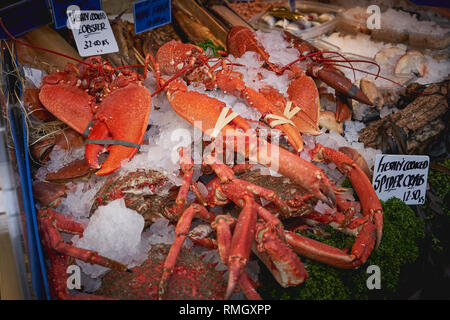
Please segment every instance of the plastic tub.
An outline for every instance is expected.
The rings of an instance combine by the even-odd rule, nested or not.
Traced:
[[[320,25],[296,32],[291,32],[294,34],[306,40],[315,38],[321,35],[336,29],[338,21],[338,15],[343,12],[343,8],[338,6],[324,4],[307,1],[296,1],[296,10],[307,13],[314,12],[319,14],[328,13],[332,13],[336,15],[336,17],[327,22],[325,22]],[[250,19],[249,23],[256,29],[264,31],[269,32],[276,28],[271,28],[260,20],[264,16],[265,12],[261,12],[260,14],[256,15]],[[288,2],[284,5],[289,8]]]
[[[408,31],[404,30],[398,30],[387,28],[383,28],[381,29],[372,29],[371,32],[371,38],[378,41],[393,43],[402,43],[407,41],[409,37]]]
[[[409,43],[412,47],[421,48],[426,48],[439,50],[444,49],[450,46],[450,31],[441,34],[437,33],[436,34],[425,32],[427,33],[414,32],[410,32],[409,37]]]
[[[366,12],[366,9],[361,7],[356,7],[345,11],[339,14],[338,21],[338,27],[337,25],[338,30],[346,33],[355,34],[359,33],[359,32],[367,34],[371,34],[372,30],[367,27],[367,20],[370,14]]]

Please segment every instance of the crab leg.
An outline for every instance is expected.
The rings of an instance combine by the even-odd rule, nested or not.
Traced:
[[[192,220],[196,214],[201,218],[209,222],[213,222],[214,215],[206,210],[204,206],[195,203],[185,210],[186,204],[186,200],[189,188],[192,182],[193,168],[193,160],[188,156],[188,152],[184,149],[180,149],[180,162],[181,170],[184,171],[183,184],[180,189],[177,196],[176,202],[173,208],[167,209],[170,214],[179,217],[175,232],[176,236],[164,263],[163,272],[159,285],[158,292],[158,296],[161,300],[163,298],[168,284],[168,280],[173,271],[178,256],[184,242],[189,232]]]
[[[354,268],[359,266],[360,264],[354,255],[349,255],[344,251],[315,240],[311,239],[289,231],[285,231],[286,240],[296,253],[307,258],[341,268]]]
[[[228,299],[231,295],[244,269],[250,255],[252,245],[254,238],[257,214],[253,205],[254,201],[249,196],[245,195],[243,198],[244,203],[243,208],[238,218],[232,238],[228,260],[229,277],[227,291],[224,299]]]
[[[251,215],[254,211],[258,217],[262,219],[264,223],[258,222],[256,229],[256,245],[251,240],[253,250],[260,258],[274,275],[277,280],[283,287],[300,284],[307,278],[307,273],[298,257],[287,244],[285,240],[283,227],[281,221],[253,200],[253,196],[256,195],[264,198],[272,199],[265,196],[270,191],[260,187],[256,188],[252,188],[252,184],[236,178],[232,179],[229,177],[234,172],[225,165],[212,163],[211,165],[218,177],[215,181],[211,181],[208,185],[209,194],[221,197],[222,192],[228,198],[238,205],[244,208],[240,214],[239,219],[245,214]],[[229,234],[227,231],[228,225],[221,221],[221,225],[217,225],[218,230],[219,248],[221,243],[226,247],[229,245]],[[254,234],[255,224],[249,225],[246,217],[244,217],[244,225],[240,225],[238,219],[231,245],[232,251],[235,244],[234,240],[237,236],[238,227],[241,227],[246,234]],[[238,272],[245,266],[246,261],[238,260],[235,264],[234,278],[232,278],[230,263],[233,260],[229,259],[229,268],[230,272],[229,287],[235,285]],[[251,200],[252,204],[252,209],[245,212],[247,201],[243,205],[243,201]],[[246,246],[250,235],[248,235],[242,240],[235,241],[243,241],[241,245]],[[221,257],[228,255],[228,249],[224,248],[221,251]],[[242,250],[239,254],[240,259],[247,251]],[[218,185],[217,181],[220,177],[223,184]],[[225,229],[223,232],[219,227]],[[221,231],[224,235],[219,235]],[[212,188],[216,191],[211,192]]]
[[[383,212],[381,204],[376,193],[367,176],[355,162],[339,151],[325,147],[319,144],[317,144],[315,149],[312,152],[314,162],[315,161],[319,161],[333,162],[341,172],[349,178],[360,200],[362,208],[362,214],[369,217],[369,220],[375,224],[376,230],[376,247],[378,247],[381,241],[383,224]]]
[[[238,116],[232,120],[231,124],[226,125],[221,129],[221,133],[225,136],[232,136],[236,138],[245,138],[246,144],[245,157],[253,157],[257,162],[266,166],[275,165],[278,161],[278,171],[298,184],[306,190],[310,194],[333,207],[335,204],[335,194],[331,183],[328,178],[322,170],[313,164],[282,148],[276,147],[261,139],[256,138],[252,139],[247,135],[235,129],[249,130],[250,125],[242,118]],[[200,119],[202,124],[199,128],[204,132],[209,133],[211,129],[215,128],[217,122],[223,109],[227,106],[221,101],[193,91],[188,91],[186,86],[181,80],[177,79],[169,83],[165,89],[166,90],[168,99],[175,112],[194,126],[199,126]],[[237,148],[234,139],[226,139],[225,143],[232,143],[232,149]],[[266,150],[266,152],[260,152],[260,150]]]
[[[68,261],[69,257],[65,255],[56,252],[47,247],[46,248],[46,252],[48,253],[48,257],[50,261],[50,268],[48,269],[50,284],[50,288],[52,292],[52,296],[62,300],[110,300],[112,299],[100,296],[91,294],[70,294],[67,288],[67,280],[68,278],[67,269],[69,265]]]
[[[218,247],[221,260],[226,264],[229,260],[229,254],[231,245],[231,241],[232,237],[230,228],[235,225],[236,221],[231,217],[227,215],[218,215],[212,225],[212,227],[216,230],[218,241]],[[245,270],[244,269],[239,279],[239,285],[248,299],[251,300],[261,300],[261,298],[255,289],[255,286]]]
[[[161,277],[158,288],[158,299],[163,299],[164,298],[168,283],[168,281],[172,273],[176,263],[177,258],[184,242],[189,232],[192,220],[196,214],[201,218],[207,221],[212,222],[214,218],[213,214],[208,212],[205,207],[194,203],[189,208],[184,211],[179,220],[176,227],[175,234],[175,239],[172,245],[164,263],[162,276]]]
[[[41,209],[39,212],[39,216],[41,229],[48,247],[58,252],[92,264],[100,265],[112,269],[122,271],[126,271],[128,267],[121,263],[102,256],[95,251],[77,248],[65,243],[57,227],[62,227],[62,231],[72,233],[81,234],[84,230],[81,225],[73,221],[68,220],[66,217],[50,209]]]
[[[360,227],[356,238],[351,250],[350,255],[345,251],[312,239],[303,236],[293,232],[285,231],[286,239],[295,252],[305,257],[327,264],[337,267],[349,269],[356,268],[365,263],[375,245],[376,232],[375,225],[371,222],[367,220],[357,220],[355,218],[354,223],[358,225],[351,226],[352,229],[356,229]]]
[[[299,258],[288,244],[280,238],[278,230],[272,226],[258,222],[256,228],[256,244],[254,252],[268,268],[282,287],[295,286],[304,282],[308,278],[308,274]]]

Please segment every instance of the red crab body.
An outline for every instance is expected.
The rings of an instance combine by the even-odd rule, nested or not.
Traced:
[[[166,292],[165,299],[170,300],[223,300],[226,287],[226,283],[223,277],[223,273],[215,270],[215,266],[204,261],[200,257],[186,249],[182,249],[168,284],[168,288]],[[103,277],[101,288],[95,292],[95,295],[124,300],[153,300],[158,299],[158,285],[162,275],[164,259],[169,252],[170,246],[166,245],[152,245],[149,254],[149,258],[141,265],[132,269],[132,273],[127,273],[116,271],[111,271]]]

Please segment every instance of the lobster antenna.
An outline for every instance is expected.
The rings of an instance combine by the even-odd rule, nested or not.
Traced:
[[[351,68],[353,68],[353,66],[350,61],[346,57],[339,53],[334,51],[317,51],[301,57],[295,60],[281,68],[278,72],[280,74],[284,72],[285,70],[294,64],[298,62],[306,59],[310,57],[312,57],[323,54],[324,53],[331,53],[336,54],[343,58],[345,60],[350,64]],[[356,75],[354,71],[353,72],[355,80],[356,82]]]
[[[355,68],[356,71],[365,73],[369,75],[375,76],[388,81],[406,89],[407,90],[411,92],[421,94],[425,92],[423,91],[419,91],[408,88],[404,85],[400,83],[386,77],[375,74],[364,70],[362,70]],[[331,65],[341,67],[348,68],[348,66],[337,64],[329,64]]]
[[[325,58],[320,60],[323,61],[327,63],[330,62],[352,62],[359,63],[359,62],[371,64],[377,66],[378,70],[376,75],[376,78],[378,78],[381,71],[381,68],[379,64],[375,62],[367,60],[357,60],[352,59],[338,60],[328,59]],[[353,66],[352,65],[352,69],[358,71],[357,69],[353,68]],[[364,72],[366,71],[362,71],[360,72]],[[348,66],[347,67],[348,69]]]
[[[16,41],[16,42],[29,47],[47,52],[67,58],[78,62],[84,64],[88,65],[92,67],[92,65],[76,58],[49,49],[43,48],[29,44],[18,39],[11,34],[7,29],[3,23],[1,16],[0,19],[0,25],[5,32],[12,40]]]

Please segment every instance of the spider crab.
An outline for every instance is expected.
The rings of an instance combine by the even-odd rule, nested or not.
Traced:
[[[162,271],[164,259],[169,250],[168,245],[152,245],[148,254],[148,258],[139,266],[129,270],[123,265],[91,251],[80,252],[80,250],[62,242],[56,247],[50,248],[47,241],[53,241],[49,238],[43,238],[50,264],[48,270],[52,297],[65,300],[144,299],[155,300],[158,296],[158,286]],[[165,297],[167,299],[197,299],[201,300],[214,299],[223,299],[225,293],[226,285],[223,276],[223,272],[215,271],[215,265],[204,261],[201,257],[186,248],[182,248],[179,259],[169,283],[170,287]],[[74,263],[74,258],[82,258],[86,261],[108,267],[112,269],[103,277],[101,287],[94,294],[80,293],[71,293],[67,288],[68,275],[67,271],[69,266]],[[43,234],[48,234],[49,222],[61,230],[63,229],[62,221],[54,222],[59,219],[54,212],[47,216],[48,212],[40,211],[41,225],[46,230]],[[64,224],[71,229],[63,231],[82,235],[83,231],[82,227],[74,222],[69,227],[67,219]]]
[[[38,212],[39,228],[42,241],[50,262],[48,271],[52,296],[62,299],[152,299],[158,298],[158,285],[164,266],[164,259],[170,248],[166,245],[153,245],[149,252],[149,258],[140,266],[130,270],[123,264],[103,256],[95,251],[75,247],[70,243],[64,241],[61,232],[83,236],[85,226],[73,220],[69,216],[61,214],[49,207],[44,207]],[[100,205],[105,205],[114,200],[123,198],[127,207],[134,210],[143,216],[146,226],[163,217],[175,222],[181,215],[180,210],[185,210],[187,193],[190,188],[196,192],[191,180],[193,172],[191,165],[182,166],[184,183],[180,188],[175,188],[164,175],[157,171],[149,170],[140,170],[121,176],[110,176],[96,194],[90,212],[91,216]],[[169,282],[170,287],[164,296],[165,299],[223,299],[226,287],[222,272],[215,271],[215,264],[205,262],[202,258],[183,247],[180,252],[180,259]],[[93,294],[71,294],[68,290],[66,285],[68,278],[67,269],[74,259],[110,268],[111,270],[102,280],[102,288]],[[212,249],[215,244],[213,239],[204,239],[193,230],[189,236],[195,243]],[[54,195],[45,194],[40,197],[41,204],[52,206]],[[213,222],[214,215],[203,209],[200,214],[207,221]],[[39,185],[42,189],[48,185]],[[249,286],[255,285],[249,282]]]
[[[205,163],[211,167],[217,176],[207,185],[208,195],[203,203],[194,204],[183,213],[177,224],[175,241],[168,255],[160,285],[160,296],[164,296],[168,280],[175,265],[177,256],[195,215],[202,216],[205,206],[212,207],[231,201],[241,208],[241,212],[236,220],[225,215],[216,217],[213,225],[217,233],[218,248],[222,259],[229,269],[229,278],[226,299],[230,296],[236,286],[245,276],[244,268],[253,248],[283,286],[298,285],[307,278],[307,273],[295,252],[330,264],[345,268],[355,268],[364,263],[375,245],[381,240],[382,228],[382,213],[380,203],[374,192],[370,182],[354,161],[342,154],[323,147],[318,147],[314,152],[314,160],[319,161],[332,161],[348,176],[359,192],[365,191],[370,197],[361,197],[364,217],[356,222],[359,230],[355,243],[350,253],[312,241],[306,238],[285,232],[281,220],[255,201],[255,197],[262,198],[275,204],[284,212],[290,212],[289,205],[272,190],[249,183],[235,177],[233,170],[218,161],[210,153],[204,157]],[[214,139],[220,134],[227,139],[221,140],[228,150],[234,150],[242,153],[245,158],[251,158],[263,165],[270,167],[276,158],[279,162],[277,171],[305,191],[307,199],[319,200],[333,207],[338,206],[348,220],[352,220],[353,210],[346,202],[339,199],[339,191],[320,168],[283,148],[273,146],[250,131],[251,126],[247,120],[232,112],[222,101],[189,89],[186,84],[179,76],[183,75],[184,81],[201,81],[208,88],[214,89],[218,87],[227,92],[245,99],[248,103],[258,108],[257,104],[264,104],[264,96],[256,91],[252,92],[240,79],[232,74],[223,61],[210,68],[202,48],[171,41],[160,48],[155,59],[149,56],[153,63],[159,88],[157,92],[164,90],[174,111],[195,127],[200,119],[202,123],[199,129]],[[244,149],[236,150],[236,142],[239,138],[245,145]],[[228,119],[218,125],[219,119]],[[164,76],[172,76],[169,80],[165,81]],[[223,67],[219,70],[215,70],[219,65]],[[216,154],[221,152],[215,148]]]

